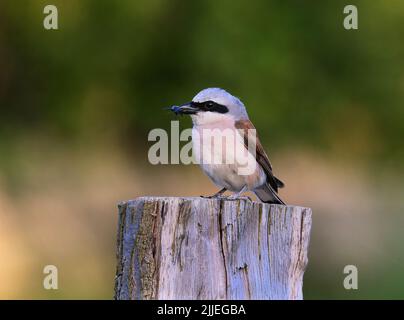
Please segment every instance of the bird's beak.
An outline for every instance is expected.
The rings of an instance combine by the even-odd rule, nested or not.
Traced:
[[[169,109],[172,111],[176,114],[190,114],[188,115],[196,114],[199,110],[198,108],[192,105],[192,103],[187,103],[180,106],[173,106]]]

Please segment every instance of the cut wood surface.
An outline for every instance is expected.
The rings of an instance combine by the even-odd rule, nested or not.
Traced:
[[[117,245],[117,267],[115,283],[115,299],[302,299],[303,276],[307,263],[307,255],[311,225],[311,209],[295,206],[272,205],[250,201],[246,198],[233,200],[194,198],[160,197],[142,197],[119,204],[118,240]]]

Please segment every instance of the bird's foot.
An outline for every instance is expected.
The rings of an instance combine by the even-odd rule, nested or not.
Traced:
[[[229,200],[233,200],[231,201],[240,200],[244,200],[248,201],[253,202],[253,199],[251,197],[247,196],[230,196],[225,199]]]
[[[228,189],[224,188],[222,189],[213,195],[209,196],[205,196],[201,195],[200,197],[210,199],[220,198],[218,199],[228,198],[225,196],[223,196],[223,193]]]
[[[228,197],[229,200],[236,200],[243,199],[247,199],[251,201],[253,200],[250,197],[246,196],[242,196],[243,193],[247,191],[247,187],[243,187],[243,189],[236,193]]]
[[[201,198],[208,199],[228,199],[229,197],[230,196],[220,195],[214,195],[208,196],[200,195]]]

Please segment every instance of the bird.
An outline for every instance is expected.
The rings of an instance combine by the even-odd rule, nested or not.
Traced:
[[[192,149],[196,159],[204,173],[221,189],[216,193],[206,198],[220,198],[227,191],[234,192],[229,198],[236,199],[249,190],[254,193],[261,202],[286,205],[278,194],[278,189],[284,187],[284,183],[273,174],[273,168],[265,151],[256,134],[253,138],[247,133],[256,132],[253,124],[250,120],[245,106],[240,99],[221,88],[206,88],[195,95],[191,102],[168,108],[177,115],[190,115],[193,123],[192,132]],[[226,132],[234,133],[234,144],[212,146],[212,140],[205,135],[205,131],[213,132],[213,136]],[[248,174],[239,174],[245,164],[246,158],[254,165]],[[234,161],[223,161],[226,156]],[[221,161],[211,161],[216,156]]]

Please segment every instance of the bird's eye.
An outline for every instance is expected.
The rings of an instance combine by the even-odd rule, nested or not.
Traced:
[[[210,109],[214,107],[214,103],[211,101],[209,101],[205,103],[206,108]]]

